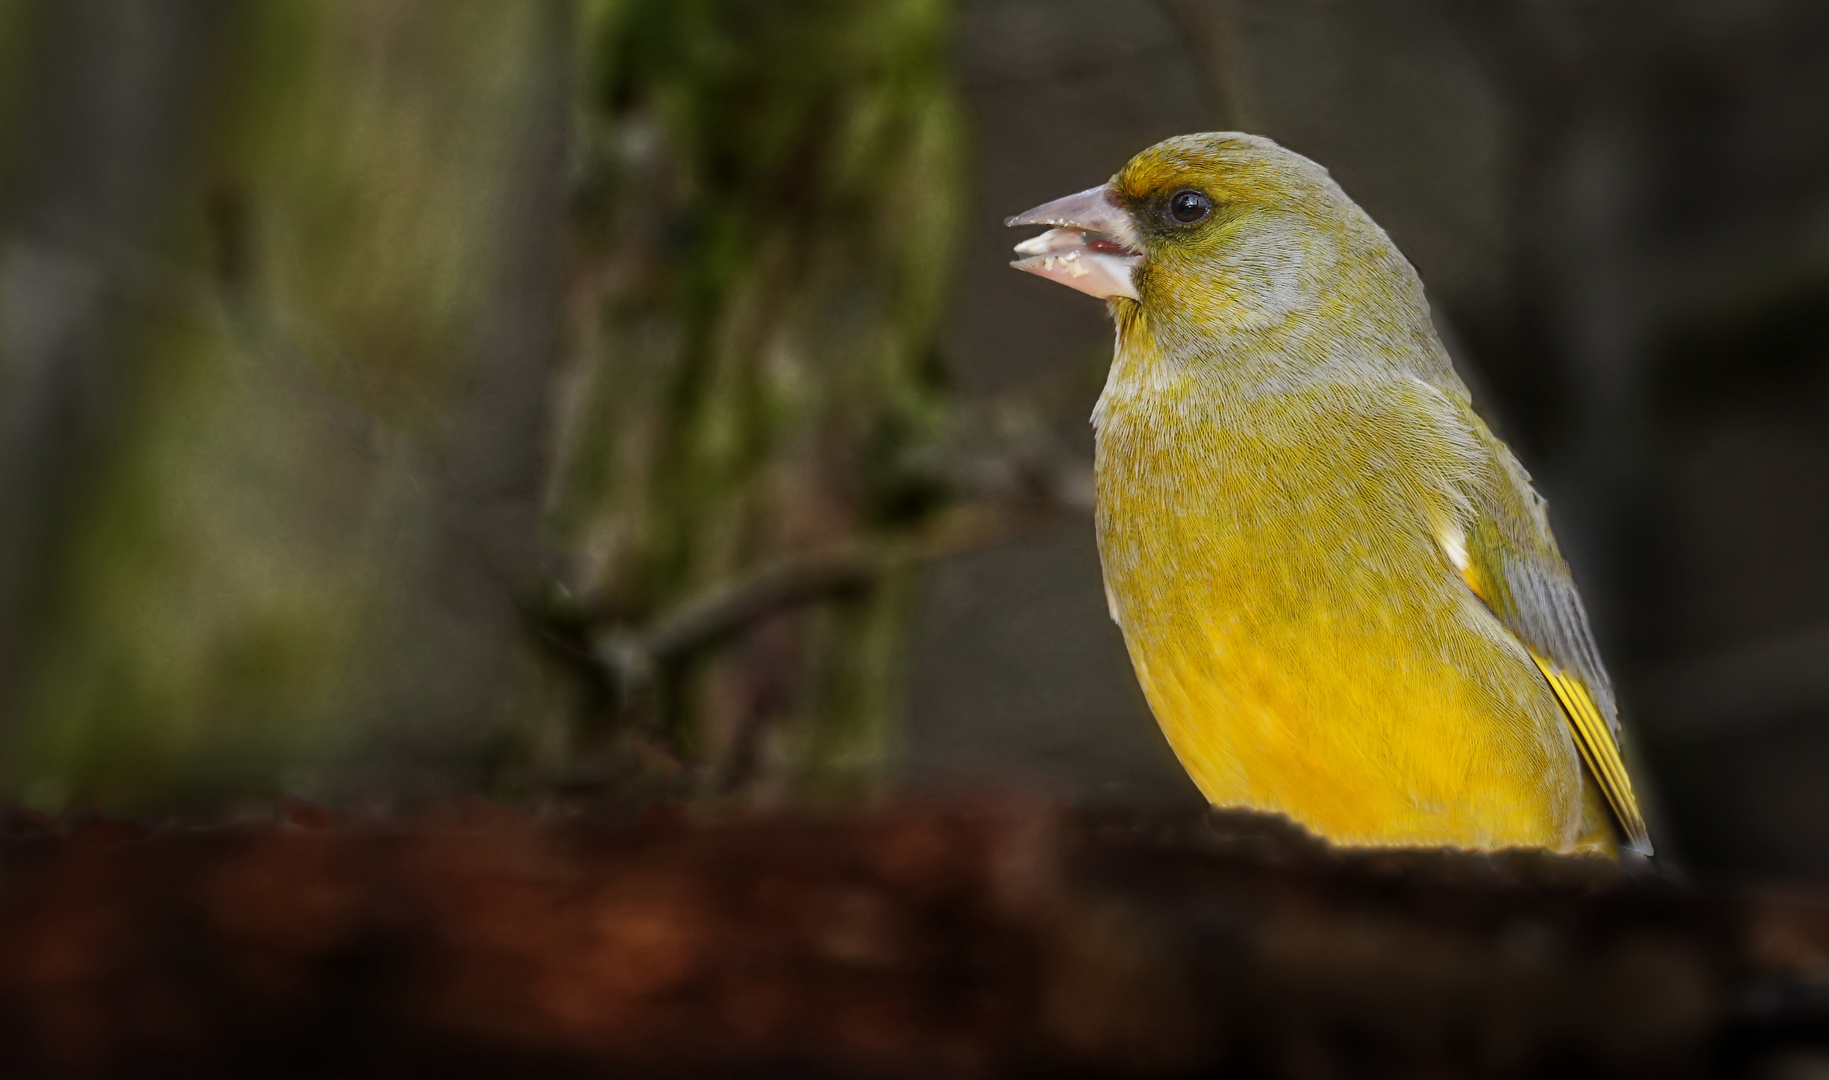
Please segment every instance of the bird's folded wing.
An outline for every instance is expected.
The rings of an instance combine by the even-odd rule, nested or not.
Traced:
[[[1473,497],[1473,513],[1466,537],[1466,565],[1461,572],[1473,591],[1528,650],[1566,712],[1579,747],[1632,849],[1652,853],[1646,827],[1621,756],[1620,731],[1613,693],[1596,648],[1579,595],[1550,534],[1542,503],[1530,487],[1528,475],[1481,424],[1478,434],[1494,454],[1493,486]]]

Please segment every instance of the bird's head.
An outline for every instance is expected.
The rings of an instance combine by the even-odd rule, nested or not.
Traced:
[[[1111,301],[1121,322],[1135,303],[1159,322],[1191,321],[1206,331],[1262,329],[1280,323],[1294,312],[1327,306],[1336,287],[1359,283],[1366,275],[1354,273],[1354,264],[1402,262],[1378,228],[1345,196],[1323,168],[1265,138],[1237,133],[1208,133],[1171,138],[1139,153],[1110,182],[1006,219],[1006,225],[1050,225],[1055,227],[1018,245],[1013,266]]]

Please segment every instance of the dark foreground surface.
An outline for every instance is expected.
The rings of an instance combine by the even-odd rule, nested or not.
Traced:
[[[150,831],[103,821],[76,827],[19,817],[0,851],[0,1076],[888,1076],[1722,1076],[1801,1077],[1829,1074],[1829,904],[1805,896],[1684,886],[1603,863],[1532,855],[1334,854],[1276,823],[1240,816],[1173,822],[1102,817],[1026,805],[882,807],[861,817],[773,816],[699,823],[659,816],[631,828],[525,816],[480,805],[403,824],[341,821],[316,807],[296,806],[273,828]]]

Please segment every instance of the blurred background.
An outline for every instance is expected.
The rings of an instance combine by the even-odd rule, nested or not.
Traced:
[[[1661,851],[1700,873],[1829,879],[1829,8],[1815,0],[1496,0],[524,0],[20,0],[0,6],[0,777],[23,806],[147,817],[255,812],[278,796],[393,805],[466,791],[531,805],[758,805],[915,791],[1026,790],[1080,802],[1195,807],[1199,802],[1151,722],[1105,608],[1089,516],[1091,412],[1111,346],[1101,305],[1008,269],[1003,216],[1103,181],[1137,150],[1177,132],[1234,128],[1266,134],[1324,164],[1415,262],[1475,400],[1537,478],[1615,674]]]

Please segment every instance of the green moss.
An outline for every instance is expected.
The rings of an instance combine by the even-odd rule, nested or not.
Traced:
[[[949,418],[949,401],[932,360],[961,193],[960,131],[946,53],[951,4],[937,0],[803,0],[781,4],[710,0],[665,4],[622,1],[591,5],[585,177],[579,214],[585,261],[616,282],[587,311],[579,336],[589,342],[571,375],[566,436],[552,522],[575,591],[634,622],[772,559],[879,528],[916,526],[946,502],[945,490],[919,463]],[[670,717],[676,735],[714,759],[747,708],[776,710],[785,769],[799,775],[868,774],[894,706],[892,671],[905,590],[895,585],[793,621],[785,650],[798,656],[791,687],[759,695],[742,689],[778,677],[731,657],[680,674],[695,685]]]

